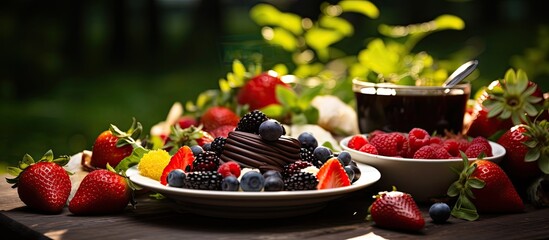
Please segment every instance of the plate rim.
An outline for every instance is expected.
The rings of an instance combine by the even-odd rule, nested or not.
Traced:
[[[349,186],[330,189],[318,190],[294,191],[259,192],[233,192],[225,191],[199,190],[171,187],[162,185],[160,182],[155,180],[141,175],[137,169],[138,165],[133,166],[126,171],[126,174],[132,182],[144,188],[161,193],[161,194],[194,197],[222,199],[226,199],[267,200],[272,200],[297,199],[313,197],[326,197],[338,195],[342,195],[365,188],[380,180],[381,174],[378,169],[370,165],[357,162],[357,166],[361,171],[361,178],[351,185]]]

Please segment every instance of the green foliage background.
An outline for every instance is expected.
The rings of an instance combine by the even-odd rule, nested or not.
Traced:
[[[260,1],[199,1],[159,1],[147,0],[125,1],[14,1],[8,0],[0,10],[0,112],[0,164],[15,164],[26,153],[38,158],[50,148],[56,155],[74,154],[84,149],[90,149],[96,136],[112,123],[123,129],[129,127],[132,117],[137,117],[147,133],[153,124],[164,119],[173,102],[195,100],[198,94],[207,89],[218,88],[218,80],[226,76],[235,57],[245,62],[261,61],[266,70],[280,63],[292,63],[291,54],[262,40],[260,27],[250,17],[250,9]],[[549,23],[543,11],[543,1],[519,1],[509,0],[487,1],[435,1],[372,1],[380,10],[379,18],[373,19],[356,13],[344,16],[355,26],[352,37],[345,38],[334,45],[346,53],[355,53],[364,48],[371,39],[382,36],[377,28],[380,24],[405,25],[430,21],[443,14],[451,14],[464,19],[465,29],[458,31],[443,31],[432,34],[418,43],[413,50],[417,52],[424,50],[440,59],[473,56],[480,61],[473,85],[474,90],[497,78],[501,78],[509,67],[520,67],[526,70],[530,78],[542,86],[544,91],[549,91],[548,77]],[[278,10],[317,20],[323,1],[280,1],[273,4]],[[334,4],[340,1],[325,1]]]

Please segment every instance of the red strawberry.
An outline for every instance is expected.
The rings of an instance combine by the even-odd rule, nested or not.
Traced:
[[[234,176],[238,178],[239,177],[241,173],[241,169],[239,164],[233,161],[229,161],[229,162],[224,163],[219,167],[217,171],[224,177],[226,177],[230,175]]]
[[[376,198],[369,208],[369,214],[367,219],[375,222],[376,226],[391,229],[411,231],[420,231],[425,225],[425,221],[417,205],[410,194],[405,193],[394,190],[390,192],[380,192],[378,195],[374,196]]]
[[[429,133],[425,130],[420,128],[414,128],[409,131],[408,135],[408,139],[410,150],[413,152],[417,151],[417,150],[426,145],[430,144],[430,137]]]
[[[18,188],[18,194],[20,199],[29,207],[45,213],[60,213],[65,205],[71,190],[71,182],[68,174],[63,167],[71,159],[67,156],[62,156],[53,160],[53,153],[50,149],[37,163],[30,155],[26,154],[19,163],[19,167],[8,167],[8,172],[17,177],[12,179],[6,179],[8,183],[13,184],[12,188]]]
[[[455,217],[471,220],[476,220],[478,217],[477,211],[482,212],[502,213],[519,212],[524,211],[524,205],[521,199],[509,178],[501,168],[496,163],[486,160],[477,160],[469,164],[469,160],[466,156],[462,155],[464,167],[460,175],[459,180],[453,183],[448,191],[448,195],[452,197],[459,196],[452,213]]]
[[[93,152],[90,163],[93,167],[98,168],[105,169],[107,164],[116,167],[121,160],[131,155],[133,149],[136,144],[134,139],[138,139],[142,131],[142,126],[138,121],[137,123],[134,117],[132,125],[127,132],[123,132],[115,126],[111,124],[109,130],[102,132],[96,139],[93,148]]]
[[[231,125],[236,127],[240,119],[232,110],[226,107],[219,106],[215,106],[207,109],[200,118],[200,122],[203,126],[205,131],[213,130],[219,127],[226,125]]]
[[[173,170],[178,169],[180,169],[187,172],[187,167],[189,167],[189,171],[192,167],[192,162],[193,162],[195,158],[190,147],[186,146],[183,146],[171,157],[170,161],[163,171],[160,180],[161,184],[166,185],[167,185],[167,177],[169,173]]]
[[[370,143],[376,148],[380,155],[387,156],[398,156],[401,152],[403,148],[403,145],[406,141],[406,137],[400,133],[396,132],[392,132],[394,133],[378,134],[374,137],[370,139]]]
[[[317,189],[327,189],[334,188],[343,187],[351,185],[350,179],[344,169],[340,162],[337,158],[332,158],[325,162],[319,170],[316,176],[319,182],[318,181]]]
[[[348,142],[347,146],[352,149],[357,150],[358,150],[363,146],[368,143],[368,142],[367,138],[363,135],[354,135]]]
[[[196,127],[192,126],[188,128],[182,129],[177,125],[171,127],[172,128],[169,136],[166,140],[165,144],[162,148],[173,154],[183,146],[192,146],[197,145],[202,146],[207,143],[211,143],[215,138],[207,132],[202,130],[200,127]]]
[[[249,105],[250,110],[260,109],[272,104],[280,104],[276,97],[276,86],[282,86],[288,88],[290,87],[283,82],[278,77],[272,76],[266,73],[262,73],[249,80],[240,90],[237,97],[237,100],[240,105]]]
[[[222,137],[227,138],[229,133],[230,132],[234,131],[236,127],[232,125],[224,125],[215,129],[208,131],[212,136],[214,138],[218,137]]]
[[[539,123],[530,123],[528,126],[523,124],[512,127],[502,135],[498,141],[506,150],[506,155],[502,164],[511,179],[521,184],[528,183],[544,173],[549,175],[549,126],[548,121],[544,120]]]
[[[359,149],[358,150],[358,151],[368,153],[377,155],[379,154],[376,148],[372,145],[368,143],[366,144],[365,144]]]
[[[488,138],[495,134],[502,129],[509,129],[511,126],[525,122],[528,116],[532,118],[538,115],[543,108],[544,99],[541,89],[534,83],[528,80],[526,73],[520,69],[515,73],[514,69],[509,69],[506,73],[504,79],[495,81],[491,83],[477,100],[472,116],[473,120],[467,132],[468,136],[481,136]]]
[[[197,120],[194,117],[190,116],[182,116],[177,120],[177,124],[178,124],[180,128],[184,129],[193,126],[198,126]]]
[[[129,185],[127,178],[115,173],[111,167],[109,170],[103,169],[93,171],[84,177],[73,198],[69,203],[69,211],[76,215],[94,215],[118,213],[124,210],[130,201],[132,193],[132,190]]]

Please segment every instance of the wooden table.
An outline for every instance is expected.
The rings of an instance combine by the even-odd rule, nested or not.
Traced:
[[[19,200],[16,189],[12,189],[4,180],[5,174],[0,182],[0,230],[3,240],[8,235],[12,239],[100,239],[104,240],[109,239],[304,239],[308,238],[321,239],[378,239],[382,238],[393,239],[397,238],[410,239],[422,238],[439,239],[549,239],[549,209],[535,209],[528,205],[525,213],[504,215],[481,215],[481,219],[474,222],[470,222],[452,218],[445,224],[432,224],[427,212],[428,206],[420,206],[427,223],[425,228],[420,233],[410,233],[381,229],[364,220],[367,214],[367,209],[372,201],[372,191],[367,189],[357,192],[345,198],[333,201],[324,209],[312,214],[284,219],[266,220],[239,220],[204,217],[188,213],[174,212],[170,200],[154,200],[145,195],[139,196],[136,208],[128,207],[124,213],[117,215],[84,217],[74,216],[66,209],[59,215],[45,215],[32,212]],[[77,175],[71,178],[81,179],[82,175]]]

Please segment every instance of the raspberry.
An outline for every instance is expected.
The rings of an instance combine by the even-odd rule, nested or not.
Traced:
[[[471,144],[471,143],[466,140],[466,139],[459,139],[458,141],[457,139],[459,146],[459,150],[464,152],[468,149]]]
[[[434,150],[431,155],[432,159],[448,159],[452,158],[452,155],[442,146],[438,145],[438,147],[434,147]],[[431,146],[433,146],[432,144]]]
[[[361,135],[354,135],[349,141],[347,145],[350,148],[355,150],[359,150],[364,145],[369,143],[365,136]]]
[[[224,163],[219,167],[217,171],[221,174],[224,178],[228,176],[234,176],[238,178],[239,177],[241,173],[241,169],[239,164],[233,161],[229,161],[229,162]]]
[[[285,189],[289,191],[308,190],[317,190],[318,180],[314,174],[307,172],[299,172],[295,174],[294,174],[284,182],[285,188]]]
[[[475,138],[471,141],[471,145],[476,144],[481,144],[485,145],[486,149],[485,155],[489,157],[492,156],[492,150],[491,146],[486,138],[480,136]]]
[[[449,140],[444,141],[443,146],[450,155],[454,157],[459,157],[460,155],[460,145],[458,141],[451,139],[447,139]]]
[[[368,143],[366,144],[365,144],[359,149],[358,150],[358,151],[368,153],[377,155],[379,154],[376,148],[372,145]]]
[[[219,165],[219,158],[215,152],[211,151],[206,151],[198,154],[193,162],[192,170],[195,171],[215,171],[218,169]]]
[[[372,131],[372,132],[368,134],[368,136],[367,140],[371,141],[371,139],[372,139],[376,136],[382,134],[387,134],[386,132],[379,130],[376,130]]]
[[[486,156],[492,156],[487,154],[487,153],[489,150],[484,143],[477,143],[475,144],[471,144],[467,149],[465,152],[465,153],[468,158],[478,158],[482,152]]]
[[[415,159],[432,159],[433,157],[433,152],[435,151],[435,147],[434,147],[430,145],[425,145],[417,150],[414,154],[413,157]]]
[[[398,156],[402,150],[404,142],[406,141],[406,137],[400,133],[394,132],[392,133],[382,134],[378,134],[370,140],[370,144],[372,144],[378,151],[380,155],[387,156]]]
[[[444,142],[442,138],[437,136],[432,136],[434,137],[430,137],[429,142],[429,144],[437,144],[442,145]]]
[[[408,141],[405,141],[402,146],[402,148],[399,154],[401,157],[406,158],[412,158],[414,153],[415,152],[412,152],[410,148],[409,143]]]
[[[411,151],[414,152],[426,145],[430,144],[430,137],[429,133],[425,130],[420,128],[414,128],[408,132],[408,140],[410,147]]]

